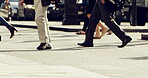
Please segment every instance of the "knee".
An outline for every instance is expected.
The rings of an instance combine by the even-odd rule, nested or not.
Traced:
[[[35,19],[36,22],[43,20],[44,16],[40,15],[42,16],[36,16]]]

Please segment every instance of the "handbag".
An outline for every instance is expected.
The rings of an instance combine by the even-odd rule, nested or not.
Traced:
[[[51,2],[49,1],[51,0],[41,0],[42,6],[44,7],[45,6],[49,6]]]

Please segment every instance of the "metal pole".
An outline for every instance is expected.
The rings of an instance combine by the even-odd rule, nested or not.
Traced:
[[[138,25],[137,24],[137,11],[136,0],[132,0],[132,7],[131,11],[132,17],[130,17],[131,21],[131,24],[134,26]]]

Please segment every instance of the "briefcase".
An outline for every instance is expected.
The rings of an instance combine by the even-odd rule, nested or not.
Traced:
[[[50,5],[50,0],[41,0],[42,5],[43,7],[46,6]]]

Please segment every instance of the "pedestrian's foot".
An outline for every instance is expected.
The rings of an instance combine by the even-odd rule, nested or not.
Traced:
[[[122,45],[121,45],[117,47],[122,48],[128,44],[132,39],[132,38],[128,36],[127,38],[122,41]]]
[[[113,32],[110,30],[107,35],[111,35]]]
[[[36,48],[39,50],[51,49],[52,48],[50,44],[48,43],[42,43]]]
[[[103,37],[108,30],[108,28],[106,28],[102,30],[101,38],[102,37]]]
[[[83,42],[85,43],[78,43],[78,45],[85,47],[93,47],[93,43],[89,43]]]
[[[87,33],[85,31],[81,30],[77,32],[76,33],[76,34],[81,35],[85,35]]]
[[[13,27],[11,27],[10,30],[11,36],[10,37],[11,39],[14,35],[15,30],[17,33],[18,31]]]

